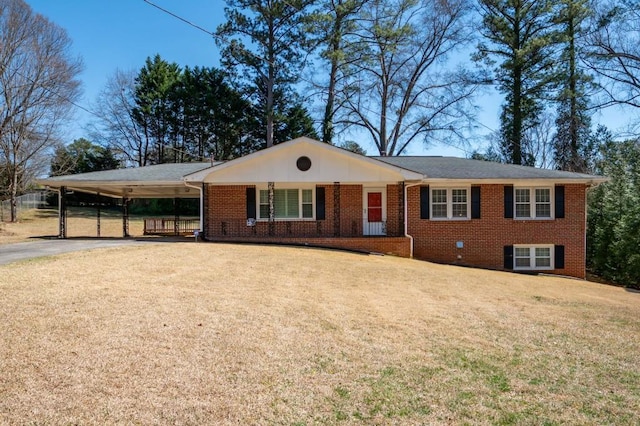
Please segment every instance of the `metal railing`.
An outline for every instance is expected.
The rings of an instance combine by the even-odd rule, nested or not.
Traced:
[[[382,236],[387,235],[387,224],[385,221],[375,222],[369,222],[365,220],[363,223],[363,234],[366,236]]]
[[[370,223],[366,221],[358,220],[341,221],[340,226],[336,228],[333,223],[326,221],[317,221],[277,220],[275,222],[232,219],[213,220],[207,228],[207,237],[267,237],[290,238],[316,238],[376,236],[388,236],[386,222],[380,222]]]
[[[192,234],[200,228],[199,219],[185,219],[165,218],[144,218],[144,235],[187,235]]]
[[[46,199],[46,191],[38,191],[40,192],[31,193],[22,195],[16,198],[16,202],[17,214],[20,215],[22,211],[30,209],[44,208],[47,206]],[[11,205],[10,200],[4,200],[0,202],[0,221],[9,221],[11,213]]]

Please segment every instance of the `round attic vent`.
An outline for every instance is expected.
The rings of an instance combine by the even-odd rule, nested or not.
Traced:
[[[307,171],[310,169],[311,165],[311,161],[308,157],[304,156],[298,158],[296,163],[297,167],[300,171]]]

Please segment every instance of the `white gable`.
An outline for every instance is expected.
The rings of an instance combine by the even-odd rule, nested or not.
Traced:
[[[260,182],[294,182],[327,183],[338,182],[347,183],[390,182],[422,179],[422,175],[307,138],[299,138],[226,163],[186,176],[185,180],[200,182],[234,184],[254,184]],[[299,170],[296,163],[302,156],[311,160],[311,167],[306,171]]]

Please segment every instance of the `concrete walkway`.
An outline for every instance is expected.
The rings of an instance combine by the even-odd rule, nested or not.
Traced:
[[[6,264],[22,260],[40,257],[50,256],[64,253],[102,248],[155,243],[182,241],[189,241],[189,239],[177,238],[124,239],[110,239],[88,238],[86,239],[55,239],[37,240],[28,242],[0,245],[0,265]]]

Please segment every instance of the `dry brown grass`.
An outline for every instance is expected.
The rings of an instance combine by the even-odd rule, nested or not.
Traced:
[[[36,237],[58,236],[58,210],[50,209],[37,210],[33,209],[20,214],[17,223],[0,223],[0,244],[6,244],[27,241]],[[95,209],[83,208],[70,208],[68,212],[67,225],[67,237],[97,237],[97,222]],[[118,212],[110,211],[101,211],[101,237],[122,237],[122,218]],[[130,216],[129,231],[132,236],[139,236],[143,234],[143,222],[141,217]]]
[[[562,424],[638,424],[640,420],[640,295],[620,288],[561,278],[526,276],[430,264],[411,260],[322,250],[267,246],[178,243],[140,246],[70,254],[0,267],[0,423],[13,424]]]

